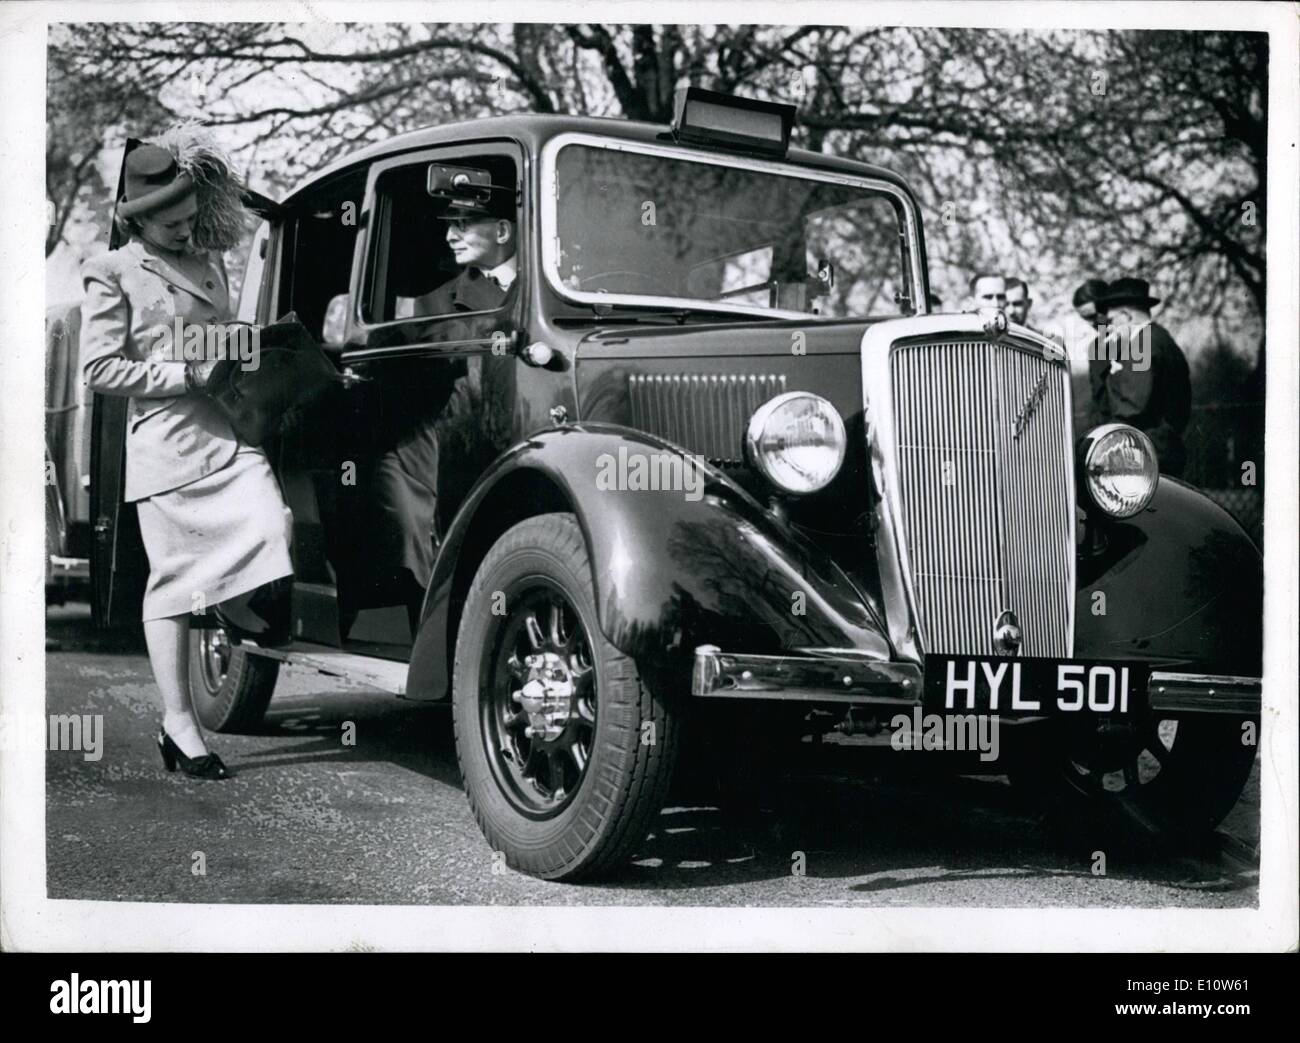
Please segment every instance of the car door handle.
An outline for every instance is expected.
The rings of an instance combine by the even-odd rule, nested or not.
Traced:
[[[350,367],[344,367],[340,374],[340,381],[345,389],[350,389],[361,383],[370,382],[374,379],[357,373]]]

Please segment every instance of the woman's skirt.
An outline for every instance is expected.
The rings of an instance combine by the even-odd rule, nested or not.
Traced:
[[[293,519],[263,450],[242,445],[226,466],[184,486],[146,498],[137,503],[141,537],[151,566],[143,604],[143,620],[206,612],[220,602],[292,573],[289,545]]]

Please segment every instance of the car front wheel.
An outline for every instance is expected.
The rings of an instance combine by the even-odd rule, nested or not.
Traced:
[[[620,867],[645,837],[665,798],[677,749],[679,720],[660,686],[650,683],[631,659],[606,640],[598,625],[591,568],[581,530],[572,514],[556,513],[531,518],[506,531],[484,559],[467,595],[456,648],[453,693],[457,753],[470,805],[488,842],[513,868],[545,879],[568,880],[593,877]]]

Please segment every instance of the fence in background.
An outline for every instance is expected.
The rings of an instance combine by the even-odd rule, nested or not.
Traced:
[[[1193,406],[1186,435],[1187,465],[1183,478],[1200,488],[1232,514],[1262,548],[1263,542],[1264,455],[1264,409],[1262,403],[1204,403]]]

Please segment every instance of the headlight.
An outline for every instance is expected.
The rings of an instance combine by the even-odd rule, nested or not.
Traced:
[[[844,459],[846,440],[844,424],[838,413],[828,401],[816,395],[804,392],[789,392],[775,397],[762,405],[751,417],[746,434],[746,448],[749,459],[770,482],[785,493],[808,494],[824,488],[835,477]]]
[[[1158,460],[1153,445],[1144,433],[1130,426],[1122,424],[1105,424],[1094,429],[1084,436],[1080,448],[1083,484],[1088,497],[1097,508],[1115,518],[1128,518],[1142,511],[1151,500],[1158,482]]]

